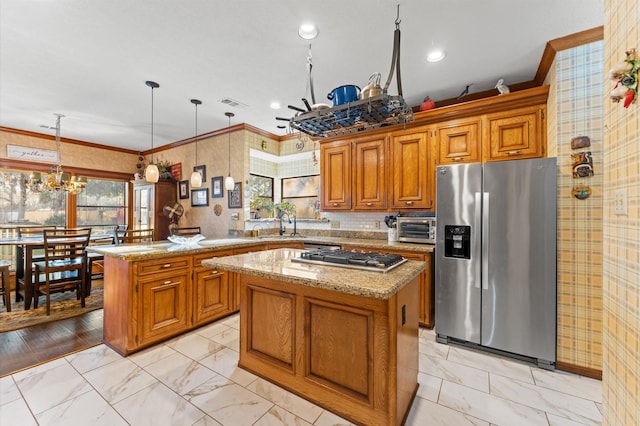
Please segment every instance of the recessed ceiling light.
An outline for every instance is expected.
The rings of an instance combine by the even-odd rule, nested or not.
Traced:
[[[300,25],[300,26],[298,30],[298,33],[300,37],[306,40],[312,40],[316,38],[318,34],[318,29],[315,25],[308,23]]]
[[[279,102],[278,102],[275,101],[270,103],[270,108],[276,110],[281,108],[281,106]]]
[[[445,58],[446,54],[443,50],[437,49],[429,52],[427,56],[427,61],[432,62],[437,62],[442,60]]]

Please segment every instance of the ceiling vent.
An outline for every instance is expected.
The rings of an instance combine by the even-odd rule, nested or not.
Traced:
[[[221,103],[228,106],[236,108],[243,109],[248,107],[248,105],[236,100],[226,97],[220,100]]]

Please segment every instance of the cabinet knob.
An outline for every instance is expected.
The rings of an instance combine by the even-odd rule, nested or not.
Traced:
[[[413,205],[413,201],[406,201],[405,204],[409,206]]]
[[[171,264],[169,263],[167,264],[165,264],[161,267],[166,268],[170,268],[171,266]]]
[[[371,207],[373,204],[371,202],[367,202],[366,205],[366,206]]]
[[[163,283],[164,286],[169,285],[172,283],[171,280],[168,280]]]
[[[453,160],[451,161],[458,162],[463,160],[463,158],[461,157],[455,157],[451,159]]]
[[[509,151],[508,150],[507,155],[511,156],[512,155],[517,155],[521,154],[521,150],[515,150],[513,151]]]
[[[332,203],[333,207],[337,207],[340,205],[337,203],[333,203],[333,205]]]

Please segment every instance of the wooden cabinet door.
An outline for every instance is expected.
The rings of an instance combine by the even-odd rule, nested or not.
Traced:
[[[193,306],[193,325],[199,325],[214,320],[224,314],[229,312],[229,293],[228,272],[206,268],[199,268],[194,271]]]
[[[428,210],[434,208],[435,188],[432,160],[430,153],[428,141],[428,130],[407,134],[403,132],[392,134],[390,153],[392,198],[391,207],[401,209],[419,209]]]
[[[435,144],[437,151],[437,161],[438,165],[461,163],[481,162],[480,150],[481,146],[480,120],[479,118],[468,120],[456,120],[440,124],[434,129],[435,139]]]
[[[188,289],[190,285],[190,269],[179,269],[180,270],[155,275],[139,280],[138,284],[139,300],[138,306],[139,330],[139,338],[136,344],[141,345],[160,340],[188,329],[190,319],[188,318],[189,306]]]
[[[546,143],[546,127],[544,121],[546,105],[539,105],[498,113],[485,115],[483,146],[483,153],[484,161],[495,161],[543,157]]]
[[[323,144],[321,144],[321,210],[351,210],[351,145],[349,141],[340,141]]]
[[[383,210],[387,208],[387,169],[385,156],[387,136],[385,135],[375,137],[355,140],[353,144],[354,161],[353,192],[354,199],[353,204],[354,210]]]

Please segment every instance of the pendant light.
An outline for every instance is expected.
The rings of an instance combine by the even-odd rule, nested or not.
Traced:
[[[159,88],[159,84],[155,82],[151,81],[146,81],[145,84],[151,88],[151,160],[149,164],[145,170],[145,175],[146,181],[150,183],[154,183],[158,182],[159,178],[159,171],[157,166],[153,162],[153,134],[154,126],[153,115],[154,111],[153,92],[154,89]]]
[[[191,99],[190,102],[195,105],[195,155],[195,166],[198,166],[198,132],[197,111],[198,105],[201,105],[203,103],[197,99]],[[200,188],[202,185],[202,176],[200,172],[194,170],[190,177],[190,183],[193,188]]]
[[[231,153],[230,145],[231,141],[230,124],[231,117],[233,117],[235,113],[230,112],[226,112],[225,115],[229,118],[228,139],[229,162],[228,165],[229,169],[229,173],[226,179],[225,180],[225,186],[226,190],[231,191],[234,189],[235,183],[233,177],[231,177],[230,170],[230,151]]]

